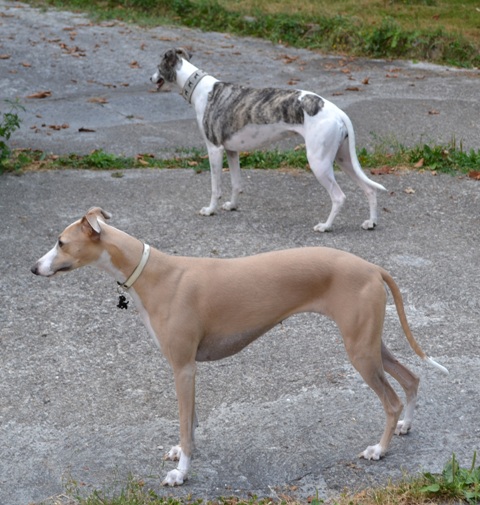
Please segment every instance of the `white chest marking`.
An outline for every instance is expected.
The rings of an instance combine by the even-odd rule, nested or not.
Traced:
[[[151,324],[150,318],[148,313],[136,292],[133,289],[129,292],[133,299],[136,307],[143,322],[148,332],[155,342],[158,347],[160,348],[158,337],[155,332]]]

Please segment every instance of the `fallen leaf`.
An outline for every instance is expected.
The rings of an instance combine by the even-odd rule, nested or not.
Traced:
[[[106,98],[102,97],[92,97],[88,99],[87,102],[92,103],[96,103],[103,104],[108,103],[108,100]]]
[[[369,77],[365,77],[367,78],[363,79],[362,84],[367,85],[369,84]]]
[[[140,68],[140,67],[139,63],[135,60],[131,62],[130,62],[129,66],[132,68],[136,68],[136,69]]]
[[[65,123],[64,124],[58,125],[48,125],[48,128],[58,131],[62,129],[68,129],[69,127],[69,125]]]
[[[432,115],[436,115],[440,114],[440,112],[434,109],[431,110],[427,112],[429,113],[427,114]]]
[[[348,87],[347,86],[346,91],[352,91],[356,92],[360,91],[360,88],[355,86],[351,86],[353,87]]]
[[[332,96],[342,96],[343,94],[343,92],[341,92],[337,91],[339,92],[334,92],[333,91]]]
[[[83,127],[81,127],[77,130],[80,132],[96,132],[96,130]]]
[[[479,180],[480,182],[480,171],[471,171],[468,173],[468,177],[473,179],[475,180]]]
[[[419,168],[423,167],[424,163],[424,158],[421,158],[418,162],[414,164],[414,168]]]
[[[162,41],[176,41],[179,39],[166,36],[155,36],[155,35],[151,37],[153,38]]]
[[[41,91],[27,96],[26,98],[31,99],[41,99],[46,98],[51,96],[51,91]]]
[[[0,59],[3,60],[10,59],[11,55],[9,54],[0,54]]]
[[[296,85],[299,81],[299,79],[291,78],[293,79],[291,79],[286,83],[289,85]]]
[[[32,67],[31,66],[31,64],[26,62],[22,62],[21,65],[26,68]]]
[[[391,74],[387,73],[385,77],[388,78],[398,78],[398,75],[394,74]]]
[[[294,57],[285,54],[281,56],[281,60],[282,58],[285,64],[289,64],[292,63],[298,59],[298,56],[292,56]]]
[[[414,194],[415,192],[414,188],[408,187],[404,189],[404,192],[408,194]]]
[[[68,45],[64,43],[60,43],[59,45],[61,49],[62,49],[64,53],[69,54],[75,57],[85,57],[87,52],[83,49],[82,49],[77,46],[68,46]]]
[[[197,166],[198,164],[198,162],[194,161],[188,161],[187,163],[188,165],[194,167],[192,166]]]
[[[390,174],[394,171],[392,167],[386,166],[382,166],[384,167],[374,168],[376,169],[371,169],[370,172],[373,175],[381,175]]]

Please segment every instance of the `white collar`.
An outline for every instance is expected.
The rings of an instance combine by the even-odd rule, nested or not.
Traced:
[[[128,290],[135,282],[141,274],[149,258],[150,250],[150,245],[143,243],[143,252],[142,257],[139,263],[131,275],[123,284],[118,281],[119,286],[125,290]]]
[[[198,69],[187,79],[182,89],[181,94],[190,104],[191,102],[191,98],[193,93],[195,89],[199,83],[204,77],[208,75],[207,73],[202,70]]]

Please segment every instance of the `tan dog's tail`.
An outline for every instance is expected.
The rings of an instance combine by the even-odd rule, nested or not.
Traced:
[[[402,296],[398,287],[394,280],[387,271],[381,269],[382,278],[389,288],[392,294],[400,322],[404,332],[410,345],[417,355],[423,360],[434,366],[446,374],[450,374],[447,369],[425,354],[415,339],[409,327],[405,312]]]

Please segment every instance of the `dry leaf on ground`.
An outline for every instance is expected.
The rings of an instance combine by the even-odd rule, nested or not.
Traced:
[[[382,166],[384,167],[375,168],[370,170],[370,173],[373,175],[384,175],[393,173],[394,169],[392,167],[386,166]]]
[[[103,104],[108,103],[108,100],[106,98],[102,97],[92,97],[87,100],[90,103],[96,103]]]
[[[29,95],[25,98],[32,99],[41,99],[46,98],[51,96],[51,91],[39,91],[39,92]]]

